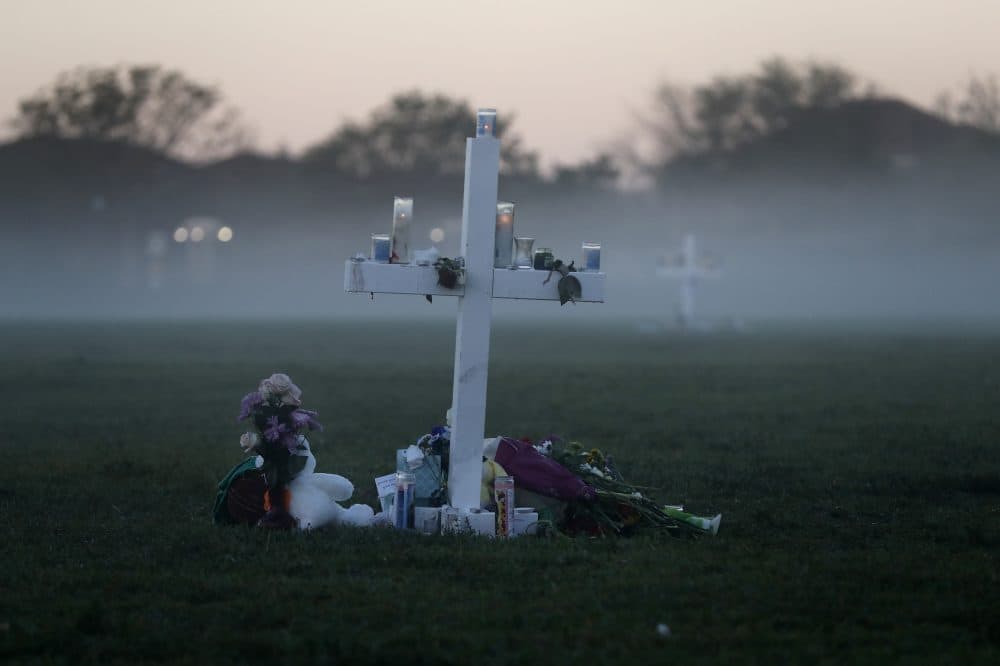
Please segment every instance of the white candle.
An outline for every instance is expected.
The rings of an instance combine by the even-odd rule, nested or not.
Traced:
[[[495,267],[509,267],[512,262],[512,255],[514,232],[514,204],[509,202],[499,202],[497,208],[495,234]]]
[[[391,263],[408,263],[410,250],[410,234],[413,211],[413,198],[395,197],[392,232],[391,253]]]

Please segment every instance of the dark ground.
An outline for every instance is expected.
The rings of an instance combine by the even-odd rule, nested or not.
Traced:
[[[529,437],[555,432],[614,453],[625,477],[699,513],[725,515],[719,537],[694,540],[652,536],[621,540],[522,539],[508,544],[458,537],[427,538],[385,530],[327,530],[309,534],[281,534],[212,526],[209,513],[217,479],[242,458],[235,419],[240,397],[274,370],[291,373],[328,429],[313,440],[320,471],[337,471],[356,481],[356,500],[375,504],[373,477],[392,470],[393,452],[440,421],[449,402],[453,327],[384,322],[376,324],[3,324],[0,328],[0,447],[4,462],[0,495],[0,659],[7,661],[188,661],[466,663],[538,662],[555,663],[996,663],[1000,658],[1000,333],[995,329],[906,331],[844,326],[835,329],[763,327],[744,335],[639,337],[625,325],[531,330],[502,325],[494,336],[487,431]],[[657,637],[658,623],[670,625],[672,637]]]

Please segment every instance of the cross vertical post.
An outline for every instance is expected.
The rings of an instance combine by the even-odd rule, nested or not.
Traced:
[[[464,509],[479,507],[491,328],[494,270],[494,236],[498,186],[500,142],[491,135],[467,139],[461,253],[465,260],[465,290],[459,298],[454,365],[452,405],[452,428],[449,458],[449,500],[452,506]]]
[[[690,325],[694,320],[694,295],[695,285],[699,272],[696,264],[697,260],[695,245],[695,238],[693,234],[687,234],[684,239],[683,250],[683,263],[686,269],[681,281],[680,316],[685,325]]]

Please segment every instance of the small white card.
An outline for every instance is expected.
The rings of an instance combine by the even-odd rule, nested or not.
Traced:
[[[393,495],[395,491],[396,477],[396,473],[392,473],[375,478],[375,482],[378,496],[380,498],[389,495]]]
[[[375,483],[381,508],[384,513],[390,510],[396,486],[396,474],[393,473],[375,478]]]

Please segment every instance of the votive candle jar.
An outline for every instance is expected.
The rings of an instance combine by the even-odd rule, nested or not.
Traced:
[[[514,234],[514,204],[510,202],[499,202],[497,206],[495,237],[494,267],[509,267],[512,263],[512,254]]]
[[[389,263],[391,254],[390,243],[390,238],[389,234],[371,234],[371,252],[370,257],[372,261],[380,263]]]
[[[551,270],[554,262],[554,254],[550,248],[541,247],[534,251],[533,268],[536,270]]]
[[[532,250],[534,241],[534,237],[514,237],[515,252],[514,265],[521,267],[532,268]]]
[[[405,197],[394,197],[394,205],[391,249],[391,263],[409,263],[411,230],[413,210],[413,199]]]
[[[484,108],[477,111],[477,120],[476,137],[496,137],[496,110],[492,108]]]
[[[601,244],[593,243],[584,242],[582,246],[584,270],[590,272],[600,272],[600,264]]]

